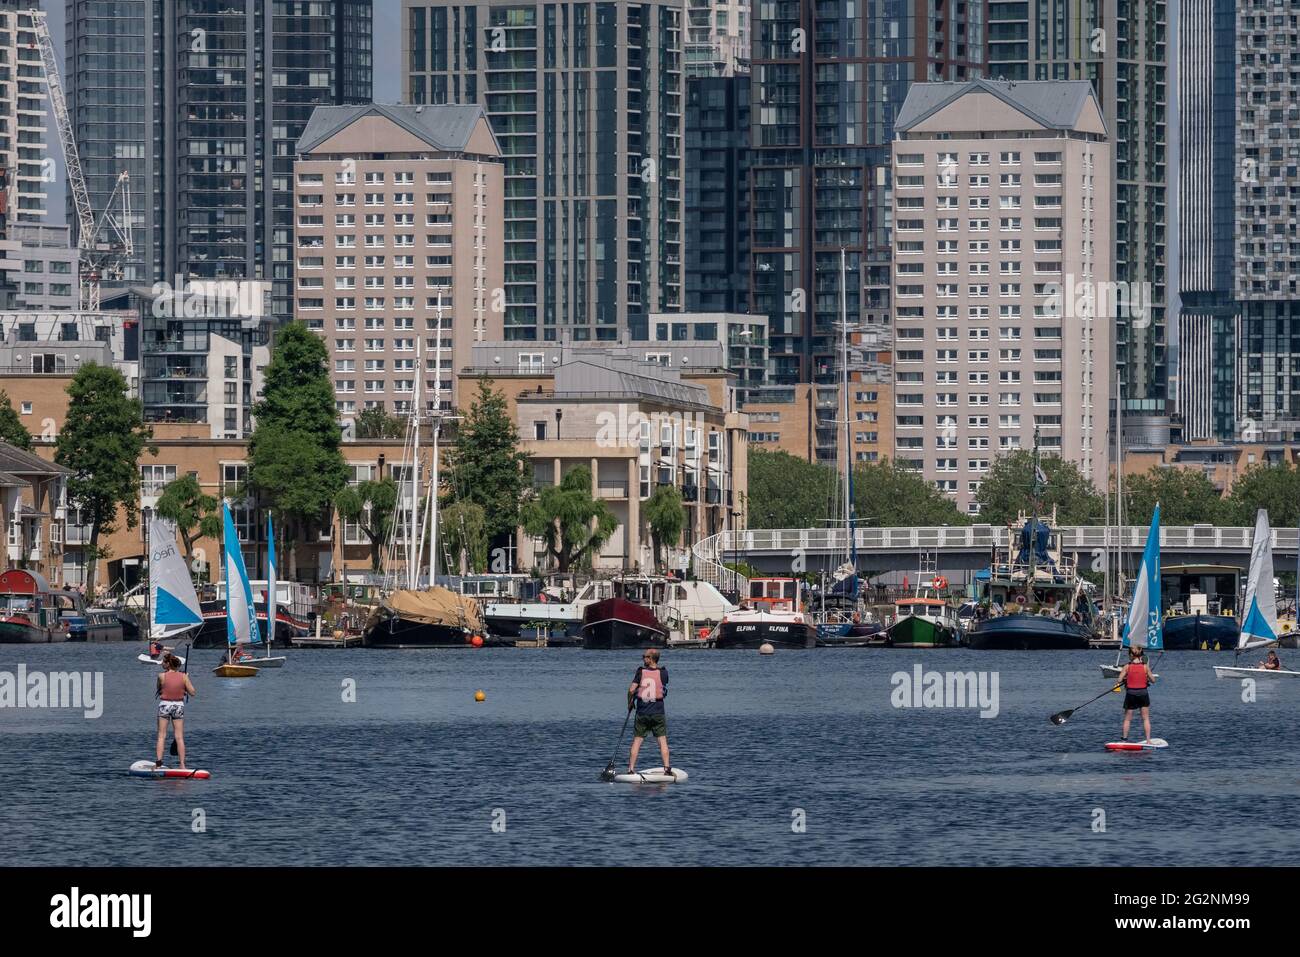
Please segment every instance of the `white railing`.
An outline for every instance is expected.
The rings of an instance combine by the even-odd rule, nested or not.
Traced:
[[[1019,541],[1020,529],[986,525],[965,526],[858,528],[855,535],[857,551],[913,551],[927,549],[989,550],[995,547],[1004,548]],[[845,529],[825,528],[817,529],[755,529],[722,532],[698,542],[694,550],[698,576],[703,578],[699,567],[711,563],[721,566],[720,556],[756,552],[847,552]],[[1241,527],[1190,526],[1161,528],[1161,547],[1170,551],[1250,551],[1254,529]],[[1066,526],[1055,529],[1062,553],[1098,549],[1107,546],[1107,528],[1100,526]],[[1147,526],[1130,526],[1109,529],[1110,546],[1139,552],[1145,545]],[[1276,551],[1294,552],[1300,545],[1300,530],[1292,528],[1272,529],[1272,548]]]

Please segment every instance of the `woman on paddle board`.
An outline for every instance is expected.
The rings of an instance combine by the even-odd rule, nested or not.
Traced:
[[[651,648],[644,653],[642,666],[637,668],[629,692],[629,712],[634,705],[637,712],[630,752],[628,774],[634,773],[642,739],[649,734],[654,734],[659,745],[665,773],[671,773],[664,701],[668,679],[666,669],[658,667],[659,649]]]
[[[1145,740],[1151,740],[1151,730],[1149,712],[1150,701],[1148,690],[1154,678],[1140,648],[1130,647],[1130,661],[1121,670],[1119,681],[1126,691],[1123,707],[1124,711],[1121,740],[1127,740],[1133,711],[1140,709],[1145,733]]]
[[[168,721],[172,722],[180,769],[186,769],[185,761],[186,751],[183,735],[185,704],[185,695],[194,696],[196,692],[187,674],[179,672],[180,660],[172,654],[167,654],[163,660],[164,669],[158,676],[158,693],[156,760],[156,767],[162,767],[167,725]]]

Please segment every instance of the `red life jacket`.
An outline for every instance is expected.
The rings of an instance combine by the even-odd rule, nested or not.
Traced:
[[[184,697],[186,676],[182,673],[177,671],[167,671],[162,676],[161,699],[165,701],[182,701]]]
[[[1146,690],[1149,683],[1145,663],[1129,663],[1126,679],[1126,687],[1130,690],[1136,691],[1141,690]]]

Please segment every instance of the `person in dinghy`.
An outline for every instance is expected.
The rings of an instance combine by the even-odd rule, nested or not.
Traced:
[[[1259,668],[1266,670],[1283,670],[1282,664],[1275,650],[1270,650],[1267,654],[1265,660],[1260,663]]]
[[[179,671],[180,659],[168,653],[163,660],[164,669],[158,676],[157,695],[159,699],[157,717],[156,768],[162,768],[167,725],[171,721],[176,744],[180,770],[185,770],[186,749],[183,734],[186,696],[195,696],[196,692],[187,674]]]
[[[1122,668],[1118,679],[1120,684],[1126,691],[1123,707],[1124,711],[1121,740],[1127,740],[1133,711],[1140,710],[1145,734],[1144,740],[1151,740],[1149,688],[1154,679],[1140,647],[1130,647],[1130,661]]]
[[[670,756],[667,734],[666,715],[664,701],[668,679],[666,669],[659,666],[659,649],[649,648],[644,653],[642,666],[638,667],[628,691],[629,699],[629,712],[634,706],[637,712],[629,758],[628,774],[634,774],[642,739],[652,733],[657,739],[665,773],[671,773]]]

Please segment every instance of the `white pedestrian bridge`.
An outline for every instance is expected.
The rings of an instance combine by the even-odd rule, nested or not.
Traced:
[[[988,566],[994,548],[1005,549],[1010,541],[1018,544],[1022,526],[974,525],[964,526],[910,527],[862,527],[855,529],[858,571],[869,576],[898,570],[914,574],[923,555],[934,561],[937,572],[956,582],[969,576],[952,573],[969,572]],[[741,562],[769,574],[830,571],[842,563],[847,552],[845,528],[753,529],[723,532],[698,541],[691,552],[695,577],[730,587],[733,574],[723,565]],[[1244,571],[1248,568],[1254,528],[1199,525],[1161,528],[1161,566],[1200,564],[1234,566]],[[1148,531],[1146,525],[1107,528],[1103,526],[1062,526],[1051,529],[1063,557],[1085,568],[1102,566],[1107,549],[1121,551],[1130,575],[1139,562]],[[1295,568],[1300,529],[1272,529],[1272,545],[1276,570]]]

